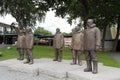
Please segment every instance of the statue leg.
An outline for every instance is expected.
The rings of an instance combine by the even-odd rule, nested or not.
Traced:
[[[27,60],[23,63],[25,64],[30,62],[29,54],[26,48],[26,54]]]
[[[89,51],[85,51],[86,60],[87,66],[88,67],[84,69],[84,72],[87,72],[92,71],[91,58],[91,56]]]
[[[58,62],[61,62],[62,60],[62,49],[59,49],[58,52]]]
[[[93,68],[92,73],[94,74],[98,73],[98,63],[97,52],[95,51],[91,51],[91,53],[93,64]]]
[[[21,60],[24,60],[24,49],[22,47],[21,52]]]
[[[58,59],[58,50],[56,48],[54,53],[55,59],[54,57],[53,61],[57,61]]]
[[[17,49],[19,54],[19,58],[16,59],[19,60],[21,59],[20,50],[21,49]]]
[[[82,61],[81,56],[82,52],[79,50],[78,52],[77,50],[78,60],[78,65],[82,66]]]
[[[72,56],[73,62],[69,64],[74,65],[76,64],[76,57],[77,55],[75,50],[72,51]]]
[[[33,64],[33,58],[32,49],[28,49],[29,58],[30,60],[29,64]]]
[[[24,60],[24,51],[21,47],[19,50],[20,59],[19,57],[18,60]]]

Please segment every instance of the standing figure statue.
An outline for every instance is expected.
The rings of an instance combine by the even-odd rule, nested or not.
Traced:
[[[21,27],[20,29],[17,29],[18,33],[18,37],[16,46],[19,54],[19,56],[18,60],[23,60],[24,59],[25,47],[25,29]]]
[[[58,27],[56,30],[56,33],[53,40],[53,46],[55,50],[55,58],[52,60],[55,61],[61,62],[62,58],[62,51],[64,44],[64,37],[60,31],[60,29]]]
[[[32,51],[34,43],[34,36],[32,32],[31,28],[27,28],[29,29],[26,29],[26,34],[25,41],[25,45],[26,43],[25,48],[27,56],[27,61],[23,62],[26,63],[33,64],[33,56]]]
[[[84,47],[86,59],[87,64],[87,68],[83,70],[85,71],[83,72],[87,72],[92,71],[93,75],[94,74],[98,73],[98,61],[97,52],[100,47],[101,41],[100,30],[96,27],[96,23],[95,25],[93,19],[88,19],[87,21],[87,25],[85,30],[84,33],[85,31],[84,36]],[[93,68],[92,70],[92,65],[91,64],[93,61]]]
[[[78,63],[81,67],[82,63],[81,55],[83,50],[83,34],[80,29],[80,27],[78,24],[75,28],[75,30],[72,37],[72,41],[71,45],[72,51],[72,55],[73,63],[72,61],[71,65],[75,65],[76,64],[76,60],[78,57]]]

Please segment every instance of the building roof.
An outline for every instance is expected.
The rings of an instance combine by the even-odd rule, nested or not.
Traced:
[[[10,27],[10,25],[5,23],[0,22],[0,26],[5,27]]]

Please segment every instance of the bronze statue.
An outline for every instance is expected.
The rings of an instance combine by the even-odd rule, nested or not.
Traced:
[[[58,27],[56,30],[56,33],[53,40],[53,46],[55,50],[55,54],[54,52],[55,56],[56,57],[52,60],[55,61],[61,62],[62,58],[62,51],[64,44],[64,37],[60,31],[60,29]]]
[[[72,37],[72,41],[71,45],[72,51],[72,55],[73,63],[72,61],[71,65],[75,65],[76,64],[76,60],[78,57],[78,63],[81,67],[82,63],[81,55],[83,50],[83,34],[80,30],[80,26],[78,24],[75,28],[75,30]]]
[[[84,48],[85,52],[84,50],[85,53],[87,65],[87,68],[83,70],[85,71],[83,72],[87,72],[92,71],[93,74],[99,73],[98,72],[98,61],[97,52],[100,47],[101,40],[100,31],[96,26],[94,23],[93,19],[88,19],[87,21],[87,25],[85,30],[84,33]],[[93,71],[92,68],[91,61],[92,63],[93,61]]]
[[[26,32],[25,43],[25,48],[27,56],[27,61],[23,63],[25,63],[33,64],[33,56],[32,51],[34,43],[34,36],[31,29],[29,27],[27,30],[26,28]]]
[[[24,58],[25,46],[25,29],[23,28],[21,28],[17,30],[18,32],[18,37],[16,46],[19,54],[19,56],[18,60],[23,60]]]

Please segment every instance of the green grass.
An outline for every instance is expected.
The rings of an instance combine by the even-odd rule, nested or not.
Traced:
[[[33,53],[34,58],[38,59],[41,58],[54,58],[54,48],[49,46],[34,46]],[[107,66],[117,67],[120,68],[120,63],[115,60],[112,58],[107,54],[103,52],[98,52],[98,56],[99,62],[100,62]],[[4,56],[0,57],[0,61],[9,59],[13,58],[17,58],[18,57],[18,53],[15,47],[13,46],[11,46],[11,49],[7,49],[6,47],[0,50],[3,54],[3,55]],[[70,60],[72,59],[72,55],[71,57],[72,54],[70,50],[71,49],[65,48],[63,50],[63,59]],[[83,53],[82,55],[82,59],[85,60],[85,57]]]

